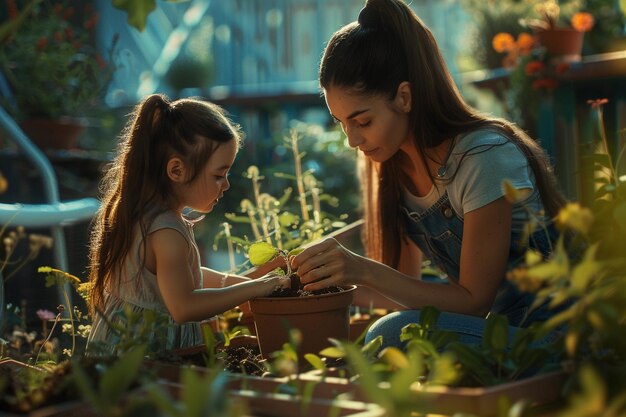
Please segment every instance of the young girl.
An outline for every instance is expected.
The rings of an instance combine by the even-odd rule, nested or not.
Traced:
[[[493,312],[505,315],[514,326],[546,318],[546,310],[540,309],[528,315],[534,296],[520,292],[505,277],[506,270],[521,260],[528,245],[548,255],[555,234],[550,219],[564,203],[543,150],[520,129],[508,121],[480,114],[464,102],[449,73],[432,33],[402,0],[368,0],[357,20],[334,33],[326,48],[320,66],[319,79],[330,113],[341,126],[351,146],[359,149],[364,210],[366,257],[359,256],[330,239],[311,246],[291,260],[307,289],[314,290],[324,286],[354,284],[369,290],[375,305],[402,310],[384,317],[371,328],[366,340],[382,334],[386,345],[401,345],[398,337],[403,326],[418,320],[420,309],[429,304],[444,312],[440,317],[439,326],[459,332],[463,341],[479,342],[487,314]],[[446,273],[446,283],[419,278],[423,255]],[[517,189],[527,190],[528,198],[513,204],[505,199],[502,183],[506,178]],[[530,213],[538,214],[539,227],[533,235],[523,241],[523,230]]]
[[[117,156],[104,178],[102,205],[94,224],[90,249],[90,279],[93,284],[90,306],[94,321],[88,343],[104,342],[111,348],[118,339],[106,322],[115,321],[120,312],[128,308],[135,313],[150,310],[166,314],[170,320],[163,349],[168,350],[202,344],[202,334],[198,322],[230,309],[249,299],[270,294],[277,287],[289,285],[289,279],[270,275],[254,280],[239,276],[223,274],[201,266],[200,257],[193,233],[192,224],[183,214],[183,209],[188,208],[204,213],[210,212],[229,187],[228,174],[241,142],[240,134],[217,105],[194,99],[181,99],[171,103],[164,95],[150,95],[137,106],[124,132]]]

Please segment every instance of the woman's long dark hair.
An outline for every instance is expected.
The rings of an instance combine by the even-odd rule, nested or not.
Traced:
[[[146,235],[149,225],[158,212],[173,206],[171,184],[166,171],[168,160],[175,155],[181,158],[190,173],[185,182],[191,183],[200,173],[215,150],[222,144],[235,140],[239,146],[241,137],[238,127],[229,121],[220,107],[208,102],[192,98],[182,99],[172,102],[164,95],[154,94],[146,98],[136,106],[122,134],[116,157],[105,174],[101,186],[102,204],[92,226],[90,245],[90,280],[93,285],[90,296],[90,309],[92,314],[104,305],[104,293],[120,283],[115,281],[120,275],[115,273],[128,254],[132,243],[134,226],[139,225],[142,235]]]
[[[415,144],[426,164],[426,150],[460,134],[487,127],[498,129],[525,154],[535,177],[546,212],[553,217],[565,201],[559,191],[546,154],[541,147],[516,125],[503,119],[490,117],[480,113],[464,102],[449,72],[433,35],[414,12],[402,0],[367,0],[356,21],[343,27],[333,35],[324,51],[319,72],[320,86],[324,89],[335,87],[347,88],[359,94],[385,97],[390,100],[394,98],[400,83],[410,81],[412,105],[409,117],[415,140]],[[366,252],[368,256],[393,267],[398,267],[403,230],[398,203],[401,198],[400,171],[397,155],[382,163],[365,160],[359,161],[364,207]]]

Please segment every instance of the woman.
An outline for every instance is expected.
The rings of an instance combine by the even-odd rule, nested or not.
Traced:
[[[359,256],[330,239],[311,246],[291,260],[306,288],[312,291],[324,286],[355,284],[381,295],[390,302],[384,304],[403,310],[384,317],[369,330],[366,340],[382,334],[386,345],[401,345],[398,336],[403,325],[418,321],[419,309],[431,304],[443,312],[438,325],[458,332],[466,342],[479,342],[486,315],[492,312],[506,315],[513,326],[546,318],[543,308],[528,314],[534,296],[521,293],[505,279],[506,270],[519,261],[528,247],[533,247],[548,256],[555,233],[550,220],[564,203],[543,149],[519,128],[508,121],[481,114],[464,102],[451,77],[432,34],[410,8],[400,0],[368,0],[357,21],[346,25],[334,34],[324,52],[318,75],[328,108],[347,136],[350,146],[359,149],[364,210],[366,257]],[[422,256],[430,260],[446,274],[446,284],[420,279]],[[523,201],[512,203],[505,198],[502,184],[504,180],[525,194]],[[533,234],[524,238],[524,226],[532,217],[540,225]]]

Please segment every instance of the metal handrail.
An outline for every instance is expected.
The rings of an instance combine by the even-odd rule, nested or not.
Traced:
[[[63,227],[72,223],[92,218],[99,208],[100,204],[98,200],[90,197],[64,202],[60,201],[58,183],[53,167],[46,155],[28,138],[15,121],[4,109],[0,107],[0,128],[7,133],[8,138],[14,142],[42,175],[44,189],[47,202],[40,204],[0,203],[0,225],[12,224],[27,227],[49,227],[54,241],[54,259],[56,267],[67,272],[68,266],[65,237],[63,231]],[[4,301],[0,307],[0,324],[4,309]],[[63,289],[59,288],[59,298],[63,301]],[[4,283],[0,287],[2,299],[4,295]]]

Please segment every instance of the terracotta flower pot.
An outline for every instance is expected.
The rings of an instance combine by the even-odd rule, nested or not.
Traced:
[[[40,119],[32,119],[21,121],[20,126],[26,135],[36,144],[43,149],[62,149],[67,150],[77,148],[79,139],[82,134],[86,129],[86,125],[82,119],[70,118],[63,118],[58,120]]]
[[[334,338],[342,340],[348,340],[350,335],[349,316],[349,307],[352,302],[355,286],[344,287],[344,291],[319,295],[299,297],[260,297],[249,301],[255,323],[256,333],[259,343],[261,353],[266,360],[271,353],[282,349],[283,345],[289,341],[289,329],[298,329],[301,333],[302,339],[298,348],[300,357],[307,353],[318,354],[320,350],[331,345],[327,338]]]
[[[580,32],[573,29],[565,28],[554,28],[556,29],[543,30],[536,32],[542,46],[544,46],[555,62],[577,62],[581,60],[581,54],[584,36],[584,32]]]

